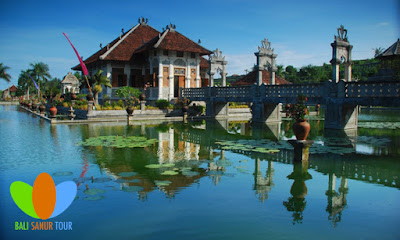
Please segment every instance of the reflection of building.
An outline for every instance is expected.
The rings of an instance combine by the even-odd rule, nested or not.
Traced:
[[[90,75],[95,74],[98,70],[102,70],[111,81],[112,88],[104,88],[103,92],[112,98],[116,97],[115,92],[119,87],[126,86],[141,88],[147,87],[146,94],[148,100],[165,99],[171,100],[179,96],[179,88],[187,87],[185,88],[208,86],[208,81],[206,78],[206,73],[209,67],[208,62],[202,56],[211,54],[212,52],[202,47],[178,32],[173,24],[168,25],[161,33],[147,24],[148,20],[142,18],[137,25],[126,32],[122,29],[120,36],[110,43],[104,46],[100,45],[101,49],[88,58],[84,61],[88,69]],[[73,68],[75,70],[82,70],[79,65]]]
[[[268,165],[266,173],[266,177],[264,177],[260,169],[260,159],[256,159],[255,165],[254,180],[254,189],[256,192],[256,194],[261,202],[266,202],[264,201],[268,199],[268,193],[272,188],[274,186],[273,179],[274,170],[273,169],[273,162],[270,160],[268,160]]]
[[[79,88],[80,84],[78,79],[77,79],[70,71],[64,78],[61,83],[62,94],[69,93],[79,93]]]
[[[328,204],[326,210],[329,214],[329,215],[328,219],[336,226],[339,221],[340,223],[341,219],[342,212],[347,204],[347,198],[346,198],[348,191],[347,182],[347,178],[343,177],[341,179],[341,184],[339,190],[338,188],[339,193],[336,192],[336,178],[335,174],[331,173],[329,175],[329,187],[327,191],[326,190],[326,194],[328,198]]]

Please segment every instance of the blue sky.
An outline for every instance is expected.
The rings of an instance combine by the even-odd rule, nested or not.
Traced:
[[[210,50],[220,49],[226,57],[228,74],[243,74],[245,69],[250,69],[256,61],[254,54],[263,39],[268,38],[277,55],[277,64],[292,65],[299,67],[310,64],[321,65],[331,59],[331,43],[338,27],[342,24],[348,29],[348,39],[353,46],[353,59],[373,58],[373,48],[380,47],[387,48],[400,37],[400,0],[362,1],[271,1],[233,0],[193,1],[138,1],[134,0],[104,1],[100,0],[94,1],[40,1],[0,0],[0,32],[0,61],[11,68],[12,84],[17,84],[19,73],[28,68],[30,63],[41,61],[49,65],[51,75],[62,79],[78,61],[72,49],[62,34],[66,32],[81,55],[86,58],[98,50],[100,43],[106,44],[118,36],[122,28],[127,30],[137,23],[137,19],[142,16],[149,19],[149,24],[159,31],[169,23],[175,24],[178,31],[195,41],[201,38],[202,45]],[[6,81],[0,81],[0,90],[7,87]]]

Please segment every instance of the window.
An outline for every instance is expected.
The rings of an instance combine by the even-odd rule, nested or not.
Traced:
[[[157,52],[158,51],[154,50],[154,56],[157,56]]]
[[[183,52],[179,51],[177,51],[177,57],[183,57]]]
[[[191,54],[191,58],[196,58],[196,55],[193,51]]]
[[[168,50],[163,50],[163,54],[164,56],[168,56]]]
[[[183,75],[184,77],[185,73],[185,69],[183,68],[175,68],[174,71],[174,75]]]

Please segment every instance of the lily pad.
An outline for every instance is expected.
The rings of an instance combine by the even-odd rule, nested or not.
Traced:
[[[106,177],[103,177],[99,178],[94,178],[92,182],[95,183],[102,183],[111,181],[112,179]]]
[[[99,196],[90,196],[83,198],[83,200],[90,201],[96,201],[104,199],[106,197],[102,196],[98,195]]]
[[[182,171],[182,175],[186,176],[191,177],[199,175],[199,173],[194,171]]]
[[[140,186],[124,186],[123,188],[122,186],[122,191],[127,192],[135,192],[142,191],[144,188]]]
[[[142,148],[146,147],[151,146],[158,140],[154,139],[147,139],[146,137],[140,136],[98,136],[100,137],[95,137],[89,138],[77,144],[79,145],[86,146],[101,147],[105,147],[126,148]]]
[[[156,180],[155,183],[157,186],[167,186],[173,182],[169,181],[160,181]]]
[[[102,194],[106,192],[105,190],[101,189],[93,188],[89,188],[91,189],[84,190],[84,193],[88,195],[91,195]]]
[[[164,168],[173,167],[176,165],[172,163],[167,163],[169,164],[151,164],[144,166],[147,168],[161,168],[166,167]]]
[[[128,180],[120,178],[121,179],[118,179],[114,182],[119,183],[138,183],[141,181],[138,179],[132,179]]]
[[[169,170],[168,171],[164,171],[164,172],[160,174],[162,175],[176,175],[179,173],[175,171],[171,171]]]
[[[72,172],[68,171],[62,171],[58,172],[51,174],[55,177],[69,176],[73,174]]]
[[[117,174],[119,175],[117,176],[124,177],[130,177],[135,176],[138,174],[135,172],[122,172]]]

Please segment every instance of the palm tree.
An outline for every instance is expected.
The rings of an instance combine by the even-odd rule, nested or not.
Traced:
[[[94,86],[93,90],[95,94],[95,105],[98,105],[98,93],[102,92],[103,90],[102,85],[104,85],[111,88],[112,86],[109,79],[104,75],[102,73],[104,72],[101,70],[99,70],[93,75],[92,80],[94,82]]]
[[[32,76],[37,82],[39,85],[40,87],[40,83],[44,83],[48,81],[49,78],[51,78],[51,76],[49,72],[49,68],[48,65],[42,62],[37,62],[39,63],[32,63],[29,65],[33,68],[31,70]]]
[[[0,78],[5,80],[8,84],[11,80],[11,76],[7,73],[5,72],[11,68],[7,66],[3,66],[3,63],[0,63]]]
[[[33,87],[34,85],[32,81],[29,76],[30,72],[30,70],[26,70],[24,71],[22,70],[19,76],[18,81],[18,88],[25,92],[27,92],[28,98],[29,96],[29,91],[30,87]]]
[[[384,49],[381,47],[376,48],[372,49],[374,50],[374,57],[376,57],[381,54],[383,53]]]

